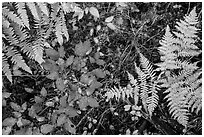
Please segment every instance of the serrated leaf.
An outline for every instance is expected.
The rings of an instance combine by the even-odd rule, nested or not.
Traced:
[[[17,121],[18,120],[12,117],[10,117],[5,119],[4,119],[2,123],[2,126],[8,126],[12,127]]]
[[[54,129],[54,126],[49,124],[45,124],[41,126],[41,132],[44,134],[46,134],[50,132]]]
[[[115,30],[117,29],[113,23],[107,23],[107,25],[110,29]]]
[[[111,22],[114,18],[114,16],[109,16],[111,17],[106,18],[105,21],[107,23]]]
[[[20,107],[17,103],[11,102],[10,103],[11,108],[15,110],[16,111],[20,111],[21,109],[21,105]]]
[[[66,67],[70,66],[73,62],[74,58],[73,54],[72,56],[69,57],[66,61]]]
[[[48,96],[47,95],[47,90],[43,87],[40,92],[40,94],[44,97]]]
[[[66,118],[67,118],[65,114],[62,114],[58,117],[57,122],[57,126],[61,126],[62,125],[66,122]]]
[[[71,122],[69,118],[67,118],[66,123],[64,125],[64,129],[71,133],[72,134],[76,134],[76,126]]]
[[[99,18],[99,13],[97,8],[93,7],[92,6],[89,10],[90,13],[95,17]]]
[[[63,92],[65,90],[65,86],[64,81],[60,78],[59,77],[56,81],[56,85],[57,89]]]
[[[99,107],[99,104],[95,98],[89,97],[88,97],[87,101],[88,99],[88,105],[91,107]]]

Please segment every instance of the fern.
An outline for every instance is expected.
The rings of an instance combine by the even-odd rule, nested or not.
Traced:
[[[106,91],[107,101],[110,101],[108,100],[115,98],[118,102],[121,98],[123,101],[127,101],[130,99],[128,98],[133,98],[134,93],[133,89],[129,84],[128,86],[123,88],[119,86],[119,88],[118,88],[114,86],[114,88],[110,88],[108,91],[107,93]]]
[[[168,102],[169,111],[173,118],[177,119],[178,122],[184,126],[188,125],[188,121],[190,113],[195,111],[197,113],[201,110],[202,106],[201,85],[202,85],[201,78],[202,73],[201,69],[197,67],[197,62],[192,62],[192,58],[197,56],[201,54],[201,50],[195,44],[198,37],[196,34],[199,29],[196,28],[196,24],[198,23],[198,20],[196,12],[196,7],[190,13],[190,14],[185,16],[184,19],[177,22],[176,29],[178,30],[171,33],[169,26],[167,26],[165,35],[161,41],[160,40],[161,47],[158,48],[161,54],[161,58],[162,62],[157,64],[160,67],[156,70],[161,70],[165,72],[165,77],[161,79],[162,83],[162,86],[168,89],[163,93],[167,94],[165,98]]]
[[[40,18],[37,11],[35,3],[31,2],[26,2],[26,4],[29,8],[35,20],[36,18],[37,21],[40,20]]]
[[[45,15],[49,17],[49,11],[48,13],[47,3],[39,2],[37,2],[37,4],[41,10]]]
[[[18,2],[16,5],[17,11],[20,16],[21,19],[25,26],[29,29],[30,29],[30,27],[27,13],[25,6],[25,3],[23,2]]]
[[[47,39],[50,39],[51,33],[55,33],[57,39],[61,46],[64,42],[63,38],[65,37],[68,42],[69,36],[66,25],[66,20],[64,16],[64,13],[62,9],[62,5],[58,3],[51,4],[50,7],[47,3],[35,2],[17,2],[15,3],[4,3],[2,9],[2,21],[3,31],[2,37],[6,44],[5,45],[7,51],[2,51],[5,53],[4,60],[3,68],[9,68],[12,73],[11,67],[8,67],[7,62],[11,62],[19,67],[25,70],[30,73],[30,70],[22,56],[25,55],[30,58],[34,60],[40,64],[45,61],[43,59],[44,45]],[[6,72],[5,69],[3,71],[9,80],[11,81],[10,73]],[[33,35],[33,32],[36,32],[37,35]],[[51,9],[49,10],[49,6]]]
[[[22,20],[14,13],[14,11],[9,10],[7,7],[3,7],[2,10],[2,14],[5,18],[18,24],[22,26],[24,26],[24,24]]]
[[[60,10],[60,16],[57,20],[56,25],[56,30],[55,28],[56,32],[55,33],[59,44],[62,45],[63,43],[63,34],[66,38],[68,42],[69,39],[69,34],[68,34],[66,25],[64,17],[64,12],[63,14],[62,10]]]
[[[115,87],[108,90],[106,94],[106,95],[108,99],[106,100],[110,100],[111,98],[115,98],[118,102],[120,98],[121,99],[126,102],[129,97],[134,99],[134,105],[137,105],[139,99],[141,99],[143,107],[145,110],[150,116],[150,117],[154,114],[152,114],[157,106],[159,98],[157,92],[159,89],[159,87],[157,83],[158,82],[155,75],[154,71],[151,64],[148,60],[148,59],[144,57],[141,53],[139,53],[140,57],[140,60],[142,69],[135,64],[135,70],[138,76],[138,77],[136,80],[128,71],[127,73],[130,81],[130,85],[129,83],[128,86],[123,88],[119,87],[119,89]]]

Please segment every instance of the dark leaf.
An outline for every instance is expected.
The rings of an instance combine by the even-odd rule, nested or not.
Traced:
[[[44,134],[46,134],[50,132],[54,129],[54,126],[49,124],[45,124],[41,126],[41,132]]]
[[[89,106],[94,107],[99,107],[99,104],[95,98],[89,97],[88,98],[88,102]]]
[[[71,122],[69,118],[67,118],[66,123],[64,125],[64,129],[71,133],[72,134],[76,134],[76,129],[75,125]]]
[[[60,106],[63,107],[67,107],[67,96],[65,95],[61,97],[60,100]]]
[[[97,76],[95,77],[101,78],[105,78],[106,75],[102,69],[96,69],[91,72],[95,75]]]
[[[2,126],[13,126],[17,121],[17,119],[12,117],[11,117],[4,119],[2,123]]]
[[[61,79],[63,78],[58,78],[56,81],[56,85],[57,89],[63,92],[64,92],[65,88],[65,85],[63,80]]]
[[[64,58],[65,56],[64,46],[60,46],[58,49],[59,54],[61,58]]]
[[[74,108],[70,106],[69,106],[65,108],[65,114],[69,116],[69,117],[73,117],[78,116],[77,110]]]
[[[40,92],[40,94],[44,97],[48,96],[47,95],[47,90],[43,87]]]
[[[88,105],[87,97],[82,97],[79,101],[79,106],[80,110],[85,110]]]
[[[50,57],[51,59],[55,61],[59,59],[60,55],[59,54],[56,50],[49,48],[50,49],[45,49],[45,51],[46,55]]]
[[[62,114],[58,117],[57,122],[57,126],[60,126],[66,122],[66,115],[64,114]]]
[[[73,54],[72,56],[69,57],[66,61],[66,67],[70,66],[73,62],[74,58]]]
[[[52,80],[55,80],[59,78],[59,76],[58,72],[53,72],[48,75],[46,77]]]

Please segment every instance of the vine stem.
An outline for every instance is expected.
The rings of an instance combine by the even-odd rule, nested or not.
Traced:
[[[78,123],[76,126],[76,129],[88,115],[90,112],[91,114],[91,111],[95,108],[91,108],[86,114]]]

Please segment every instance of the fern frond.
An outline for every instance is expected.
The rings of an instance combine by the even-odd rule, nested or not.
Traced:
[[[140,88],[140,98],[142,99],[142,103],[145,110],[147,111],[147,102],[148,94],[148,90],[149,86],[148,88],[147,78],[147,74],[146,74],[138,67],[137,66],[135,62],[135,68],[137,75],[138,73],[138,78],[140,82],[139,86]]]
[[[139,53],[140,57],[140,61],[142,66],[142,68],[145,74],[146,72],[147,76],[151,77],[152,78],[156,77],[155,76],[155,74],[152,66],[148,59],[146,57],[145,58],[143,54]]]
[[[130,85],[128,86],[123,88],[119,86],[119,88],[118,88],[114,86],[114,88],[110,88],[106,93],[105,96],[107,97],[107,101],[111,100],[109,99],[113,99],[115,98],[118,102],[121,98],[123,101],[127,101],[129,98],[129,97],[133,98],[133,93],[134,95],[133,90],[133,89]]]
[[[32,74],[32,70],[31,72],[30,67],[28,67],[24,60],[17,50],[14,49],[14,47],[11,47],[7,48],[7,53],[5,54],[9,57],[7,58],[11,58],[12,63],[15,65],[16,65],[26,71]]]
[[[181,124],[185,126],[187,125],[190,113],[194,111],[197,113],[201,110],[202,106],[201,88],[202,82],[201,78],[202,70],[197,66],[197,62],[192,62],[191,58],[198,56],[202,52],[196,45],[196,39],[198,38],[197,33],[199,29],[196,28],[196,24],[198,23],[198,19],[195,7],[190,13],[190,14],[185,16],[184,19],[177,23],[176,27],[177,31],[172,32],[175,36],[172,35],[168,26],[167,27],[165,35],[160,42],[161,46],[159,49],[161,54],[161,58],[162,62],[157,64],[160,67],[156,70],[165,70],[166,77],[162,80],[162,85],[168,89],[163,93],[167,93],[165,98],[168,102],[169,111],[173,118],[177,120]],[[177,74],[172,74],[175,72]]]
[[[34,18],[39,21],[40,19],[40,18],[37,11],[36,6],[34,2],[26,2],[26,4],[29,8]]]
[[[64,14],[61,10],[60,12],[60,16],[57,20],[56,25],[55,33],[59,44],[62,45],[63,43],[63,34],[66,38],[68,42],[69,39],[69,36],[66,25],[64,17]]]
[[[17,8],[17,12],[20,16],[20,18],[21,18],[24,25],[29,29],[30,29],[29,21],[26,9],[25,4],[25,2],[17,2],[16,6]]]
[[[10,66],[7,61],[7,58],[3,52],[2,59],[2,70],[5,75],[10,82],[12,83],[12,75],[11,71]]]
[[[3,7],[2,10],[2,15],[9,20],[18,24],[22,26],[24,26],[24,24],[22,20],[12,11],[7,8],[8,7]]]
[[[41,10],[45,15],[49,17],[49,11],[48,13],[47,3],[41,2],[37,2],[37,4]]]
[[[3,27],[3,32],[6,37],[6,40],[12,45],[16,45],[20,42],[19,41],[12,27],[6,28],[7,27]]]
[[[43,48],[44,44],[44,40],[41,38],[37,39],[39,40],[34,41],[32,48],[32,49],[34,53],[34,60],[38,62],[39,64],[43,64],[41,63],[44,62],[43,56],[44,46]]]
[[[139,53],[140,57],[141,67],[142,65],[142,70],[135,65],[136,71],[139,76],[139,78],[141,82],[140,86],[141,88],[141,94],[142,102],[145,102],[142,104],[147,106],[147,108],[146,109],[150,115],[151,118],[152,114],[153,113],[155,108],[157,107],[159,98],[158,95],[157,91],[159,90],[159,85],[158,87],[157,81],[155,75],[155,71],[154,73],[153,67],[149,61],[143,54]],[[145,73],[146,75],[143,74]],[[148,80],[149,78],[149,82]]]

